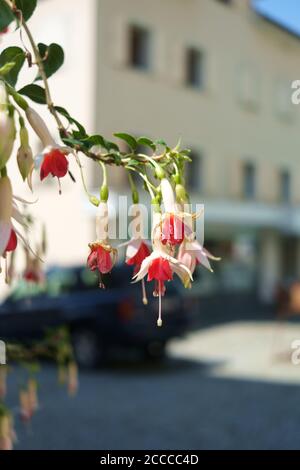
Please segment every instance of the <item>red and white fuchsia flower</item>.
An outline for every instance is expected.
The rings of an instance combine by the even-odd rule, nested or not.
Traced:
[[[109,220],[108,211],[108,207],[106,202],[100,202],[98,209],[98,214],[96,218],[96,232],[97,240],[89,244],[90,252],[87,261],[88,268],[92,271],[98,271],[99,275],[99,287],[104,288],[105,286],[102,280],[102,275],[110,272],[117,260],[117,250],[109,244],[108,235],[108,224]]]
[[[18,243],[18,239],[20,239],[25,247],[35,256],[36,256],[30,247],[27,240],[16,226],[15,223],[24,228],[27,227],[26,219],[20,210],[17,203],[21,201],[24,205],[29,202],[12,195],[12,189],[9,177],[5,176],[0,178],[0,260],[2,256],[5,260],[5,277],[7,284],[10,279],[7,261],[7,255],[14,252],[16,250]],[[1,265],[0,267],[0,273],[1,271]]]
[[[131,208],[136,215],[132,232],[132,236],[130,240],[118,246],[126,246],[126,264],[134,267],[133,275],[137,274],[140,269],[142,263],[144,259],[150,255],[150,251],[149,244],[143,238],[143,225],[142,212],[141,208],[139,204],[133,204]],[[143,295],[142,298],[145,306],[148,302],[146,292],[144,279],[142,279],[142,291]]]
[[[165,211],[161,219],[161,241],[164,245],[168,245],[172,247],[180,245],[184,240],[185,237],[191,234],[191,230],[188,224],[188,220],[187,215],[179,210],[177,206],[173,189],[170,183],[167,179],[163,178],[161,182],[161,188],[162,198],[164,206]]]
[[[190,241],[186,240],[188,241],[183,242],[179,249],[177,259],[187,267],[193,275],[197,264],[202,265],[210,271],[213,272],[209,260],[210,259],[218,262],[221,258],[215,257],[204,248],[197,240]],[[189,278],[186,278],[184,283],[185,287],[189,288],[191,287],[191,283]]]
[[[161,309],[161,298],[165,293],[165,282],[172,280],[175,272],[184,282],[188,275],[192,281],[192,276],[188,268],[182,263],[162,250],[154,246],[152,254],[145,258],[138,273],[134,277],[134,282],[137,282],[141,280],[148,274],[147,281],[155,281],[154,295],[159,298],[159,311],[157,323],[158,326],[162,326]]]
[[[66,155],[70,154],[72,150],[67,147],[63,147],[57,144],[52,137],[45,123],[36,111],[29,107],[26,110],[26,116],[31,126],[42,142],[44,149],[42,153],[36,159],[35,166],[40,168],[40,179],[42,180],[50,175],[59,179],[65,176],[68,172],[68,168],[69,164]]]

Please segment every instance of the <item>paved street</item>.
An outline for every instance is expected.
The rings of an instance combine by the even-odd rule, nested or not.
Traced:
[[[197,449],[300,449],[299,433],[300,425],[300,367],[291,363],[291,342],[295,339],[300,339],[300,326],[293,324],[279,326],[272,322],[252,322],[229,323],[205,329],[192,334],[184,340],[173,342],[170,346],[169,359],[159,367],[131,364],[115,364],[103,371],[81,373],[79,394],[74,398],[69,398],[64,389],[56,385],[56,369],[46,365],[40,375],[40,394],[41,409],[34,418],[31,427],[27,429],[17,419],[18,449]],[[17,403],[17,383],[21,378],[11,377],[10,382],[10,402]]]

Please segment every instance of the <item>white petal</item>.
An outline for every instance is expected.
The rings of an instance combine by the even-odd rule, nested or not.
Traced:
[[[197,254],[197,258],[198,262],[204,266],[205,267],[212,272],[214,271],[212,269],[210,263],[206,255],[203,251],[204,250],[199,250]]]
[[[152,252],[149,256],[144,259],[141,265],[140,271],[134,276],[133,277],[134,280],[133,283],[137,282],[143,279],[148,272],[149,267],[152,261],[156,258],[160,256],[157,252]]]
[[[8,242],[9,241],[12,227],[11,222],[7,223],[8,222],[1,222],[0,220],[0,256],[2,256],[7,246]]]
[[[164,177],[161,181],[161,188],[162,198],[164,206],[165,212],[171,212],[169,213],[175,212],[175,198],[173,189],[169,181],[165,178]]]
[[[142,240],[140,239],[132,239],[128,245],[127,247],[126,254],[126,258],[127,260],[130,259],[136,255],[141,245]]]

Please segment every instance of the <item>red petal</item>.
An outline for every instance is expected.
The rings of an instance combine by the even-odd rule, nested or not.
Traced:
[[[96,250],[92,250],[88,257],[87,262],[87,264],[88,266],[91,271],[95,271],[96,270],[98,266],[97,257],[97,252]]]
[[[100,273],[104,274],[109,273],[112,269],[113,265],[111,257],[110,252],[104,249],[103,247],[99,246],[97,249],[97,258],[98,268],[100,272]]]
[[[47,177],[51,173],[54,178],[54,176],[60,178],[66,175],[68,168],[68,163],[67,159],[63,153],[58,149],[52,149],[49,153],[45,154],[41,168],[40,175],[40,179],[42,180]]]
[[[51,158],[50,154],[46,154],[44,157],[41,167],[40,173],[40,177],[41,181],[48,176],[51,172]]]
[[[17,237],[15,231],[12,229],[11,231],[10,238],[8,242],[7,247],[6,246],[5,252],[10,252],[15,250],[17,246]]]
[[[173,279],[173,275],[169,262],[165,259],[161,257],[157,258],[155,258],[151,263],[148,270],[148,281],[150,281],[154,279],[158,281],[164,281],[171,280]]]
[[[52,175],[57,177],[60,178],[65,176],[68,170],[68,161],[65,155],[58,149],[54,149],[51,153],[52,153]]]
[[[147,245],[143,242],[141,242],[141,244],[136,254],[131,258],[126,261],[126,264],[131,265],[136,265],[140,266],[145,258],[149,256],[150,254],[150,250]]]
[[[178,217],[173,214],[169,214],[163,222],[162,227],[162,231],[161,240],[163,244],[169,243],[173,245],[181,244],[184,239],[184,233],[185,227],[183,222],[180,217]]]

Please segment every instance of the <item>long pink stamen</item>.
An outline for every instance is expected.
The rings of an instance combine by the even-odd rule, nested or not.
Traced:
[[[159,287],[159,311],[158,315],[157,326],[160,327],[162,326],[162,320],[161,316],[162,304],[161,294],[161,290]]]
[[[144,277],[141,282],[142,284],[142,300],[144,305],[147,305],[148,303],[147,295],[146,290]]]

